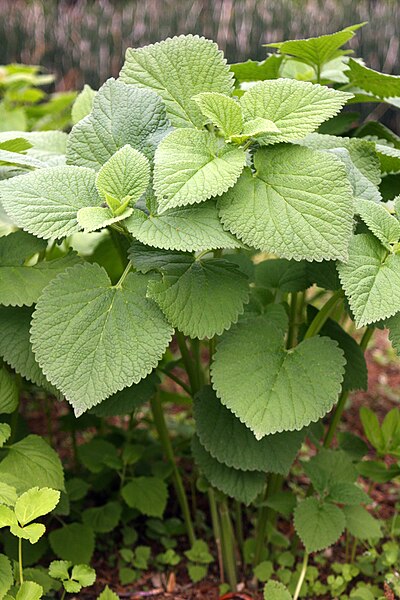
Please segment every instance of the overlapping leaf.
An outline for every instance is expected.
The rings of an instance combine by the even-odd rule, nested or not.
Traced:
[[[120,201],[129,196],[132,207],[145,192],[148,186],[150,178],[150,164],[147,158],[140,152],[131,147],[130,145],[126,145],[119,150],[105,163],[97,174],[96,183],[100,195],[104,196],[108,195]]]
[[[106,228],[107,226],[124,220],[131,216],[133,212],[133,208],[127,208],[120,214],[117,217],[110,208],[98,207],[86,207],[80,209],[77,214],[77,221],[81,228],[86,232],[92,232],[97,230]]]
[[[3,365],[0,369],[0,413],[4,413],[9,414],[14,412],[18,406],[19,396],[19,389],[14,375],[7,370]]]
[[[294,523],[296,530],[304,545],[308,553],[318,551],[327,548],[336,542],[345,529],[346,524],[346,520],[342,510],[333,504],[321,501],[316,498],[312,497],[304,500],[299,504],[295,510],[294,517]]]
[[[386,248],[390,249],[390,245],[399,241],[400,237],[400,223],[396,217],[390,214],[384,204],[379,204],[363,200],[362,200],[357,203],[357,212],[373,234],[375,235]]]
[[[358,61],[349,58],[349,70],[347,73],[351,84],[355,87],[367,91],[380,98],[400,97],[400,76],[390,75],[375,71],[365,66]]]
[[[254,159],[256,175],[247,167],[236,185],[218,200],[221,220],[229,230],[247,244],[263,251],[275,253],[284,258],[314,260],[346,258],[353,224],[353,194],[345,169],[340,160],[325,153],[295,146],[270,148],[257,151]]]
[[[32,328],[32,343],[37,360],[50,381],[60,389],[73,406],[77,415],[100,402],[112,394],[142,379],[156,366],[171,339],[172,329],[154,302],[145,298],[148,278],[140,274],[129,274],[121,285],[112,286],[105,270],[95,263],[75,266],[51,282],[39,300],[34,314]]]
[[[278,473],[286,475],[290,468],[302,443],[304,432],[287,432],[266,436],[258,442],[252,432],[229,410],[218,400],[212,388],[206,387],[196,397],[194,407],[194,414],[196,422],[196,431],[201,443],[212,456],[220,462],[230,467],[245,471],[257,471]]]
[[[217,92],[230,95],[233,88],[233,77],[217,45],[211,41],[196,35],[186,35],[177,37],[137,49],[127,49],[125,62],[120,74],[121,81],[137,86],[153,89],[159,94],[165,103],[170,120],[175,127],[190,127],[203,125],[205,120],[198,107],[192,97],[201,92]]]
[[[282,332],[265,315],[244,321],[225,334],[218,345],[211,371],[213,387],[224,405],[228,407],[243,423],[253,431],[257,439],[276,432],[299,430],[310,423],[318,420],[331,409],[337,400],[343,378],[345,361],[343,355],[336,342],[325,337],[315,337],[305,340],[292,350],[286,352]]]

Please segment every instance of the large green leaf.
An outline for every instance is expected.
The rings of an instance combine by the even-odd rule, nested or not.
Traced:
[[[231,64],[229,69],[235,74],[235,79],[239,82],[246,82],[261,81],[269,79],[275,79],[279,77],[279,73],[283,58],[282,56],[274,55],[270,55],[265,60],[261,61],[248,60],[244,62]]]
[[[336,542],[343,532],[346,524],[345,517],[342,510],[333,504],[327,502],[323,502],[314,497],[304,499],[296,508],[294,514],[294,523],[296,530],[308,553],[318,551],[327,548]]]
[[[95,547],[95,538],[93,530],[89,526],[78,523],[73,523],[52,531],[49,535],[49,541],[52,549],[56,556],[64,560],[67,560],[74,564],[86,564],[90,563]]]
[[[154,395],[159,379],[153,372],[138,383],[124,389],[111,396],[91,409],[91,413],[101,417],[125,415],[130,415],[137,409],[150,399]]]
[[[85,233],[89,233],[101,229],[103,229],[112,224],[122,221],[131,216],[133,212],[133,208],[126,208],[122,214],[116,216],[110,208],[100,207],[86,207],[79,210],[77,214],[77,219],[80,226],[84,229]]]
[[[154,187],[159,203],[159,213],[174,207],[196,204],[222,194],[234,185],[243,169],[246,159],[245,151],[232,145],[222,143],[219,139],[209,132],[189,129],[179,129],[172,132],[160,143],[155,155]]]
[[[130,273],[121,284],[112,285],[105,270],[96,264],[84,264],[70,269],[51,282],[39,300],[33,317],[32,332],[33,348],[38,361],[49,380],[61,390],[74,407],[77,416],[119,390],[136,383],[150,372],[157,364],[169,343],[173,331],[154,302],[145,298],[148,280],[145,275]]]
[[[14,412],[18,406],[19,396],[19,389],[16,380],[15,376],[11,373],[2,365],[0,368],[0,413],[5,413],[10,414]]]
[[[239,103],[228,96],[220,93],[212,92],[204,92],[197,95],[193,98],[198,105],[203,115],[209,119],[213,125],[217,126],[221,131],[225,138],[229,138],[233,135],[242,133],[243,126],[243,120],[242,111]]]
[[[345,360],[342,351],[338,347],[336,342],[325,337],[314,337],[306,340],[290,351],[285,351],[283,334],[266,315],[244,321],[225,334],[218,345],[211,371],[213,386],[221,400],[243,423],[253,431],[258,440],[266,435],[277,432],[299,430],[310,423],[318,420],[330,410],[337,400],[343,377]]]
[[[247,167],[239,179],[238,183],[218,200],[221,219],[225,226],[247,244],[263,251],[270,252],[286,258],[313,260],[347,258],[349,242],[353,225],[353,194],[345,169],[340,160],[325,153],[294,146],[258,150],[254,159],[256,175]]]
[[[380,241],[380,242],[390,250],[390,245],[399,241],[400,237],[400,223],[396,217],[390,214],[385,205],[386,204],[379,204],[365,200],[361,200],[357,202],[356,210],[370,230]]]
[[[254,471],[244,471],[229,467],[213,458],[202,445],[196,435],[192,439],[192,451],[194,459],[200,470],[213,487],[247,505],[254,501],[257,496],[263,491],[265,484],[265,473]]]
[[[230,248],[235,248],[243,245],[229,232],[224,230],[219,219],[215,201],[209,200],[198,206],[181,207],[168,210],[160,214],[147,214],[141,210],[135,209],[132,216],[126,220],[125,226],[136,239],[145,244],[167,250],[190,251],[199,251],[207,249]]]
[[[313,284],[308,274],[308,263],[284,259],[268,259],[257,263],[255,266],[255,282],[257,286],[271,288],[276,291],[279,290],[282,292],[295,292],[305,290]]]
[[[162,281],[151,281],[148,290],[148,296],[155,300],[171,324],[187,335],[201,339],[213,337],[219,335],[233,323],[244,310],[243,305],[248,302],[249,294],[249,288],[247,278],[233,263],[220,259],[196,259],[188,257],[184,264],[177,264],[162,270]]]
[[[122,507],[120,503],[116,501],[111,501],[104,505],[90,508],[83,511],[82,516],[83,523],[91,527],[95,532],[104,533],[110,532],[116,528],[121,517]]]
[[[71,111],[71,120],[74,125],[88,115],[91,111],[93,107],[93,103],[96,92],[92,89],[89,85],[85,84],[82,90],[78,95],[76,99],[73,104]]]
[[[23,231],[19,230],[0,238],[0,266],[10,266],[21,265],[28,259],[37,253],[44,251],[47,245],[45,241]]]
[[[0,478],[5,482],[15,487],[18,492],[23,492],[37,485],[44,487],[49,487],[59,490],[64,490],[64,478],[62,465],[57,453],[40,437],[36,435],[29,435],[22,440],[8,447],[6,456],[0,463]]]
[[[351,534],[357,538],[364,540],[374,538],[372,539],[380,538],[382,534],[380,522],[376,519],[362,506],[345,506],[343,509],[346,520],[346,527]]]
[[[122,496],[129,507],[138,509],[143,514],[149,516],[162,518],[167,503],[168,491],[166,483],[161,479],[154,477],[135,477],[127,485],[122,488],[121,492]]]
[[[40,488],[36,486],[31,488],[18,497],[14,508],[16,517],[21,526],[24,526],[40,517],[45,515],[54,510],[60,499],[60,492],[47,487]]]
[[[389,317],[400,311],[400,256],[388,252],[384,246],[371,234],[360,234],[353,237],[350,244],[348,262],[338,264],[338,270],[340,279],[355,318],[356,326],[360,327]]]
[[[302,138],[317,129],[320,124],[337,114],[353,95],[334,90],[327,87],[290,79],[280,79],[259,82],[243,95],[240,101],[245,119],[250,120],[260,117],[272,121],[282,133],[264,136],[261,142],[269,144],[281,141],[290,141]]]
[[[137,49],[127,49],[126,59],[120,75],[122,81],[141,87],[153,89],[161,96],[165,103],[168,115],[173,125],[177,127],[200,126],[206,121],[192,97],[201,92],[218,92],[230,95],[233,88],[233,76],[223,57],[223,54],[213,42],[197,35],[186,35],[177,37]]]
[[[41,261],[32,266],[18,265],[19,264],[12,265],[0,266],[0,304],[7,306],[30,306],[36,302],[40,296],[44,288],[58,275],[68,268],[80,263],[81,259],[75,254],[71,254],[48,261]]]
[[[141,153],[130,146],[126,145],[115,153],[102,167],[97,175],[96,184],[100,195],[104,196],[109,195],[120,201],[129,196],[132,207],[145,192],[148,186],[150,178],[150,164],[147,158]]]
[[[80,121],[73,127],[68,139],[67,152],[67,159],[68,163],[92,168],[97,171],[119,149],[128,144],[145,155],[149,159],[153,158],[156,147],[168,129],[168,123],[163,103],[157,94],[150,90],[141,89],[110,78],[100,89],[94,98],[93,109],[89,115]]]
[[[383,173],[400,173],[400,149],[384,144],[380,143],[376,145],[376,149],[380,162],[380,166]]]
[[[194,414],[196,422],[196,430],[201,443],[214,458],[230,467],[246,471],[258,471],[279,473],[283,475],[287,474],[295,458],[304,437],[304,432],[287,432],[266,436],[258,442],[252,432],[229,410],[219,401],[211,387],[205,387],[196,397],[194,405]]]
[[[375,71],[365,66],[358,61],[350,58],[348,65],[350,70],[346,73],[348,76],[351,84],[355,87],[367,91],[380,98],[400,97],[400,76],[390,75]]]
[[[42,169],[36,172],[23,175],[1,182],[0,189],[0,199],[7,213],[18,226],[41,238],[57,238],[76,233],[79,229],[76,214],[79,209],[88,206],[101,206],[101,200],[97,192],[95,184],[95,172],[85,168],[65,166]]]
[[[0,307],[0,328],[1,332],[0,341],[0,356],[18,373],[28,380],[40,386],[47,388],[51,386],[43,374],[34,356],[30,340],[30,331],[32,310],[27,308]]]

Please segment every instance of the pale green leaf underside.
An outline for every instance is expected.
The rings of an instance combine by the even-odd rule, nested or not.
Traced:
[[[247,505],[254,501],[257,496],[263,491],[265,484],[265,473],[254,471],[243,471],[229,467],[219,462],[211,456],[201,444],[196,434],[192,439],[192,452],[195,461],[200,470],[213,487]]]
[[[294,514],[294,522],[295,528],[308,553],[318,551],[327,548],[336,542],[343,532],[346,524],[345,517],[342,510],[333,504],[326,502],[322,502],[314,497],[304,499],[296,508]]]
[[[243,123],[242,111],[239,103],[229,96],[220,93],[212,92],[203,92],[193,98],[198,105],[203,115],[209,119],[213,125],[218,127],[226,139],[236,134],[242,133]]]
[[[23,169],[32,169],[43,168],[47,166],[45,163],[30,156],[16,152],[0,149],[0,165],[15,166],[19,167]]]
[[[120,287],[113,287],[105,270],[95,263],[75,266],[51,282],[39,300],[33,317],[31,337],[36,358],[49,380],[61,390],[72,405],[77,415],[100,402],[112,394],[144,378],[157,364],[169,343],[173,331],[156,305],[145,297],[148,277],[130,273]]]
[[[260,149],[255,156],[256,175],[246,168],[235,186],[218,200],[219,215],[225,227],[247,244],[263,251],[274,253],[285,258],[316,260],[346,258],[353,224],[353,193],[345,169],[340,160],[325,153],[295,146]]]
[[[189,259],[185,265],[180,265],[163,273],[163,281],[154,281],[150,283],[148,290],[148,296],[155,300],[171,324],[185,334],[193,338],[211,338],[215,335],[219,335],[233,323],[244,310],[243,304],[248,302],[249,294],[248,278],[233,264],[221,259],[195,260]]]
[[[213,387],[224,405],[232,411],[243,423],[253,431],[257,439],[276,432],[299,430],[320,418],[330,411],[337,400],[343,378],[345,361],[342,350],[338,346],[336,342],[325,337],[313,337],[302,342],[294,349],[288,352],[284,348],[283,334],[274,326],[267,315],[243,321],[226,333],[219,343],[211,369]]]
[[[252,432],[229,410],[219,401],[211,387],[206,387],[197,395],[194,405],[194,413],[196,424],[196,430],[201,443],[214,458],[230,467],[246,471],[257,471],[279,473],[283,475],[287,474],[295,458],[304,437],[304,432],[287,432],[266,436],[258,442]]]
[[[10,414],[14,412],[18,406],[19,396],[19,389],[16,382],[15,376],[11,373],[10,373],[4,366],[0,368],[0,414],[7,413],[5,414]]]
[[[370,233],[353,236],[350,244],[348,262],[338,264],[338,270],[340,279],[356,321],[357,328],[389,317],[400,311],[400,256],[388,253],[384,246]]]
[[[148,159],[152,160],[156,148],[159,142],[165,134],[169,125],[166,117],[165,108],[159,96],[150,90],[139,89],[110,78],[100,89],[95,97],[92,112],[73,127],[68,139],[67,150],[67,162],[75,165],[88,167],[97,171],[121,148],[128,144],[145,155]]]
[[[278,134],[281,132],[277,127],[271,120],[258,117],[245,122],[241,133],[231,136],[231,141],[241,144],[248,140],[250,138],[257,138],[265,134]]]
[[[313,66],[319,67],[345,53],[340,48],[354,36],[354,31],[362,25],[356,25],[344,29],[335,33],[306,39],[290,40],[282,42],[265,44],[269,47],[277,48],[280,53],[289,55],[305,62]]]
[[[150,180],[150,164],[148,160],[144,155],[128,145],[126,145],[115,153],[103,166],[97,174],[96,183],[99,192],[102,197],[106,193],[121,201],[127,196],[131,196],[130,200],[132,207],[146,191]]]
[[[43,169],[29,174],[15,177],[0,184],[0,199],[6,211],[14,222],[20,227],[41,238],[57,238],[73,234],[79,231],[79,227],[76,216],[78,209],[88,206],[98,206],[102,203],[95,186],[95,172],[86,168],[66,166]]]
[[[230,95],[233,89],[233,75],[230,71],[223,54],[213,42],[197,35],[186,35],[170,39],[138,49],[128,49],[126,53],[126,59],[120,74],[121,81],[139,86],[152,89],[160,95],[166,105],[168,116],[175,127],[190,127],[203,125],[205,120],[193,98],[197,94],[201,92],[217,92]]]
[[[375,95],[380,98],[400,97],[400,76],[391,75],[375,71],[361,64],[353,59],[349,59],[349,66],[350,70],[346,73],[348,76],[351,83],[354,87],[360,88]]]
[[[302,138],[317,129],[320,124],[337,114],[352,95],[308,82],[302,82],[292,79],[278,79],[258,83],[242,96],[240,100],[245,120],[254,119],[258,117],[270,120],[274,123],[281,133],[262,138],[263,143],[275,143],[281,141],[289,141]]]
[[[5,482],[15,487],[19,493],[23,492],[37,485],[44,487],[49,487],[59,490],[64,490],[64,477],[61,462],[57,454],[44,439],[36,435],[29,435],[22,440],[12,445],[8,448],[6,457],[0,462],[0,479]]]
[[[377,203],[381,201],[382,199],[379,189],[365,176],[357,168],[354,164],[347,149],[343,148],[335,148],[337,149],[328,150],[327,152],[331,153],[338,157],[343,163],[346,169],[347,176],[352,186],[355,200],[355,206],[357,207],[359,200]]]
[[[85,84],[82,90],[78,95],[72,107],[71,112],[72,123],[75,125],[77,123],[85,117],[90,113],[93,107],[93,103],[96,92],[89,85]]]
[[[222,194],[235,184],[245,164],[246,156],[243,150],[233,146],[221,145],[220,141],[208,132],[189,129],[178,129],[169,134],[160,144],[155,154],[154,189],[159,202],[159,213],[174,207],[196,204]]]
[[[39,487],[35,486],[22,494],[17,500],[14,508],[16,517],[21,526],[24,526],[34,520],[51,512],[58,504],[60,497],[60,492],[46,487],[39,489]]]
[[[377,144],[376,148],[380,163],[381,168],[384,173],[400,173],[400,149],[387,145],[381,144]]]
[[[0,328],[1,332],[0,341],[0,355],[6,363],[10,365],[14,370],[28,380],[41,387],[47,388],[52,387],[43,374],[35,359],[32,349],[30,339],[30,331],[32,310],[26,308],[0,307]]]
[[[143,211],[136,209],[131,217],[127,219],[125,226],[136,239],[145,244],[167,250],[190,251],[199,251],[207,249],[236,248],[243,245],[229,232],[224,230],[219,219],[215,201],[209,200],[198,206],[180,207],[168,210],[160,215],[146,215]]]
[[[48,283],[64,270],[81,262],[77,255],[72,254],[49,261],[42,261],[32,266],[0,266],[0,304],[7,306],[30,306],[37,301],[43,290]]]
[[[86,207],[80,209],[77,214],[77,220],[81,228],[86,232],[92,232],[106,227],[114,223],[122,221],[126,219],[132,215],[134,208],[127,208],[120,216],[115,216],[110,208],[96,207]]]
[[[400,222],[386,209],[384,204],[378,204],[364,200],[360,200],[357,204],[356,208],[358,213],[373,234],[389,249],[391,244],[397,243],[400,238]]]

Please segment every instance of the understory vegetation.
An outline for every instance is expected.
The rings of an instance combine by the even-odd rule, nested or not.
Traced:
[[[268,44],[267,59],[228,65],[216,43],[195,35],[180,36],[138,49],[129,49],[118,79],[108,79],[97,92],[86,85],[80,93],[46,94],[41,88],[52,80],[38,68],[11,64],[0,71],[0,600],[81,597],[115,600],[123,589],[147,591],[153,586],[145,574],[154,573],[161,590],[172,593],[177,579],[194,584],[212,580],[222,599],[234,598],[237,591],[269,600],[325,599],[380,600],[400,598],[399,548],[400,411],[396,403],[360,408],[354,430],[341,422],[356,393],[368,389],[366,351],[372,339],[390,339],[394,355],[400,348],[400,137],[373,117],[382,102],[400,108],[400,77],[374,71],[344,48],[362,24],[326,36]],[[362,122],[356,108],[362,103],[372,107],[368,119]],[[385,511],[375,497],[377,486],[388,503]]]

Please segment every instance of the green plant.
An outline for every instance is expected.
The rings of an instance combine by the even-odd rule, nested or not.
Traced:
[[[93,584],[96,578],[95,570],[87,565],[83,564],[73,566],[69,561],[53,561],[49,567],[49,575],[55,579],[60,580],[62,583],[64,590],[62,597],[63,599],[67,593],[79,593],[83,587],[89,586]]]
[[[274,527],[278,510],[291,517],[306,551],[293,580],[288,556],[279,563],[281,583],[267,582],[267,593],[297,600],[309,575],[308,555],[335,543],[345,530],[358,539],[380,538],[380,525],[361,504],[369,505],[369,496],[356,484],[357,470],[344,450],[329,451],[350,392],[368,386],[364,353],[376,327],[388,327],[393,345],[399,348],[400,210],[398,179],[384,187],[387,176],[400,173],[400,142],[394,133],[371,121],[343,137],[335,136],[341,109],[364,94],[372,101],[400,96],[400,78],[371,71],[340,48],[354,33],[357,26],[331,36],[283,44],[261,64],[246,63],[229,67],[215,44],[197,36],[182,36],[129,52],[118,80],[110,79],[95,94],[86,88],[75,105],[76,122],[66,141],[66,166],[53,156],[35,164],[18,137],[3,136],[4,181],[0,183],[0,199],[11,229],[0,239],[1,327],[6,331],[0,347],[7,393],[1,398],[7,414],[15,411],[18,383],[11,369],[53,394],[66,397],[77,417],[89,412],[88,418],[132,414],[127,431],[98,436],[76,448],[76,461],[90,473],[88,482],[97,492],[119,480],[110,500],[82,511],[82,522],[67,523],[49,535],[52,550],[62,559],[90,563],[96,536],[114,530],[121,521],[127,530],[139,514],[154,519],[146,534],[162,527],[164,552],[158,555],[158,563],[174,567],[177,559],[171,529],[159,526],[169,500],[169,483],[174,487],[191,550],[185,551],[192,580],[203,578],[212,559],[194,516],[174,446],[179,439],[183,458],[193,457],[207,495],[219,566],[234,591],[237,583],[237,556],[250,557],[257,570],[267,559],[266,545],[286,545],[289,541]],[[304,499],[281,489],[304,441],[314,443],[318,454],[302,466],[312,483]],[[136,544],[137,531],[120,551],[122,580],[133,581],[148,564],[149,552]],[[171,429],[164,408],[169,401],[192,409],[196,428],[184,423],[185,436]],[[137,412],[148,402],[160,445],[133,433]],[[243,538],[243,514],[255,502],[258,508],[253,540],[247,546]],[[349,321],[364,330],[359,344],[350,335]],[[88,493],[80,481],[70,483],[79,501]],[[47,132],[45,144],[59,148],[59,133]],[[183,393],[165,391],[166,379],[178,385]],[[162,448],[165,464],[150,466]],[[83,537],[82,556],[77,557],[75,546]],[[39,143],[33,134],[23,137],[25,143]],[[247,89],[240,82],[263,79]],[[234,520],[231,513],[230,498],[236,499]],[[313,70],[304,78],[304,63]],[[68,425],[74,437],[78,425]],[[335,578],[330,587],[342,589]],[[321,421],[333,410],[329,423]]]

